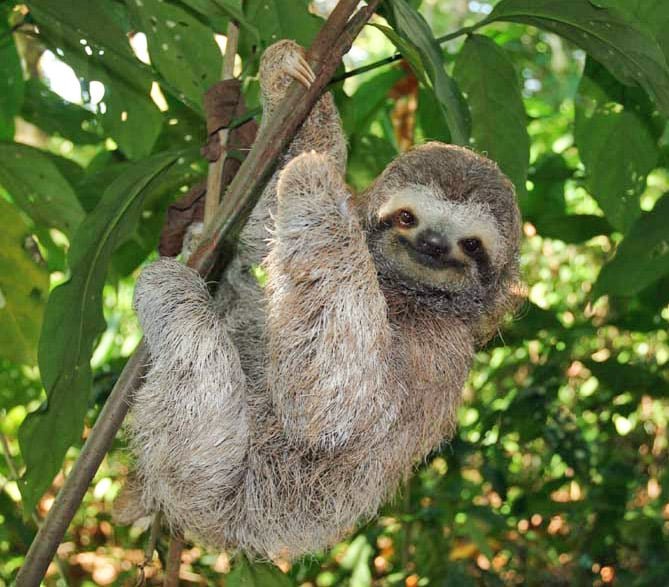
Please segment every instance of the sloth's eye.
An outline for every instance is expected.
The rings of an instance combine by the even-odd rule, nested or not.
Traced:
[[[482,246],[480,239],[476,238],[467,238],[460,241],[460,244],[462,248],[466,253],[471,255],[476,253],[480,251]]]
[[[410,228],[416,225],[416,218],[412,213],[407,210],[400,210],[396,215],[396,220],[398,225],[403,228]]]

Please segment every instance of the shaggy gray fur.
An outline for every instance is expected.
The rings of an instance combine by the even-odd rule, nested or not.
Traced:
[[[144,385],[136,394],[128,433],[136,460],[136,480],[129,491],[146,512],[161,510],[174,528],[190,532],[209,544],[240,549],[259,557],[294,556],[323,549],[344,537],[360,519],[370,518],[411,472],[413,466],[454,432],[455,413],[476,345],[495,331],[504,312],[511,308],[517,272],[519,218],[512,187],[493,163],[467,150],[434,143],[413,149],[393,162],[366,193],[354,200],[341,177],[346,163],[345,138],[331,96],[324,95],[297,134],[242,235],[238,257],[224,277],[217,300],[212,300],[200,276],[175,260],[162,259],[146,268],[137,283],[135,304],[153,360]],[[391,228],[378,212],[392,196],[408,186],[424,186],[419,199],[409,188],[406,204],[437,229],[456,224],[462,235],[481,226],[493,237],[496,252],[489,263],[475,262],[453,246],[458,269],[434,270],[412,262],[404,253],[420,239],[420,231]],[[260,70],[266,118],[290,82],[287,63],[301,47],[284,40],[267,50]],[[479,223],[444,218],[440,210],[457,210],[464,219],[469,204]],[[258,286],[249,269],[262,262],[269,281],[264,289]]]

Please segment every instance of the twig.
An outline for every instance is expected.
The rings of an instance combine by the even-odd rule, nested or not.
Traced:
[[[221,151],[220,157],[209,165],[205,201],[204,220],[205,224],[211,221],[215,214],[220,203],[222,177],[223,173],[223,168],[226,157],[226,149],[230,128],[225,128],[218,131],[218,139],[221,147]],[[234,70],[234,61],[237,50],[239,31],[238,25],[230,19],[227,29],[227,39],[226,48],[221,77],[223,80],[232,79]]]
[[[329,85],[333,85],[351,77],[353,77],[405,58],[400,52],[393,55],[349,71],[334,77],[331,81]],[[469,27],[464,27],[446,35],[436,38],[437,43],[441,45],[462,36],[471,34],[483,26],[491,22],[490,19],[485,19]]]
[[[371,0],[351,17],[358,5],[358,0],[340,0],[316,38],[309,52],[317,78],[308,90],[294,82],[272,119],[259,135],[254,146],[229,187],[224,200],[212,221],[205,229],[200,246],[189,259],[189,264],[205,276],[219,256],[229,261],[236,237],[270,176],[277,158],[289,143],[296,131],[313,107],[336,69],[342,57],[375,9],[379,0]],[[127,412],[134,391],[141,383],[149,357],[144,342],[138,348],[128,362],[104,406],[78,458],[51,508],[43,526],[36,537],[17,576],[17,587],[37,587],[69,525],[94,474],[109,448]]]
[[[144,551],[144,558],[141,563],[138,564],[138,575],[135,583],[135,587],[143,587],[146,582],[146,576],[144,570],[146,567],[152,564],[154,553],[159,536],[162,522],[162,513],[159,511],[154,514],[150,531]]]
[[[183,538],[179,536],[173,535],[170,540],[166,562],[165,576],[163,583],[163,587],[178,587],[179,583],[179,574],[181,563],[181,557],[184,546]]]

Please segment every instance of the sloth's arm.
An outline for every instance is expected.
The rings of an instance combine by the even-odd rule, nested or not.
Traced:
[[[391,337],[386,305],[378,284],[376,272],[355,212],[349,209],[349,194],[341,176],[329,157],[311,152],[295,158],[280,175],[278,190],[279,202],[271,251],[266,261],[268,313],[267,323],[269,351],[268,380],[275,406],[287,435],[320,448],[335,449],[373,438],[376,433],[387,429],[394,417],[395,402],[390,400],[387,382],[390,366],[388,361]]]
[[[135,305],[151,358],[151,368],[142,387],[135,393],[129,430],[131,443],[136,457],[138,479],[141,484],[145,508],[163,510],[171,524],[193,528],[211,519],[211,503],[233,487],[247,447],[247,428],[245,410],[245,382],[237,351],[226,331],[224,322],[214,308],[204,281],[191,269],[172,259],[162,259],[144,269],[135,288]]]

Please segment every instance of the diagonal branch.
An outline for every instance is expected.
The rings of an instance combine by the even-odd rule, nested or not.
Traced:
[[[277,158],[286,147],[324,90],[342,58],[380,1],[371,0],[354,14],[359,0],[340,0],[316,38],[308,55],[317,78],[308,90],[294,82],[272,119],[259,135],[253,148],[232,182],[216,215],[205,229],[200,245],[189,258],[189,264],[205,276],[219,257],[225,262],[230,259],[238,234],[272,173]],[[37,587],[44,575],[93,477],[110,446],[127,412],[133,391],[139,386],[149,358],[145,345],[141,343],[128,362],[104,407],[64,485],[61,489],[42,527],[31,545],[23,565],[17,576],[17,587]]]

